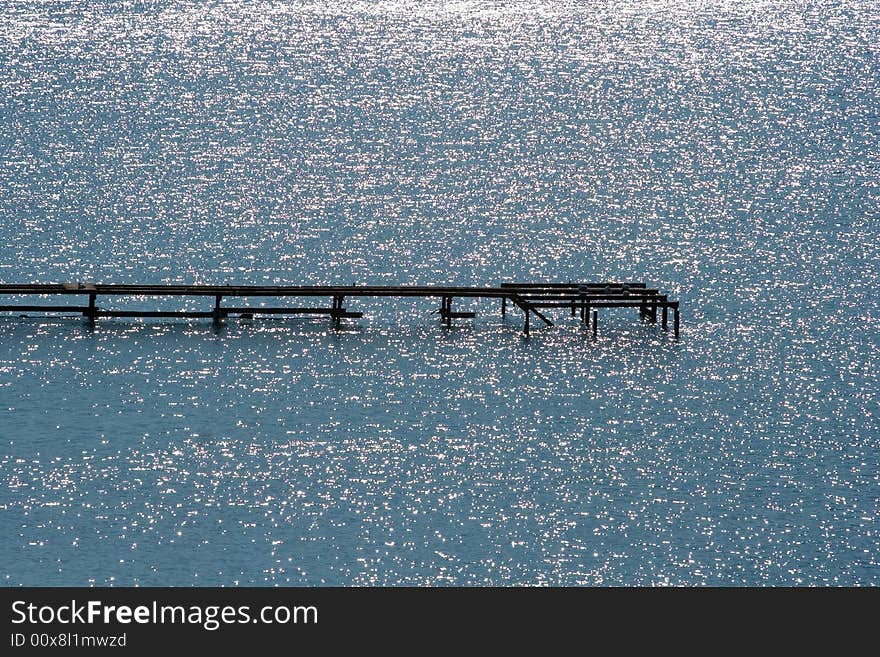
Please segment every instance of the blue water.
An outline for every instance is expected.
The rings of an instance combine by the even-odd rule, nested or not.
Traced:
[[[880,585],[880,296],[880,11],[873,1],[455,2],[127,2],[6,0],[0,7],[0,282],[372,283],[491,284],[504,280],[645,280],[682,301],[682,333],[678,341],[626,311],[602,313],[597,342],[567,314],[524,339],[519,313],[502,318],[496,303],[460,303],[479,315],[446,330],[425,300],[367,300],[348,304],[366,315],[334,331],[324,319],[232,321],[218,330],[206,322],[0,318],[0,581],[7,585],[409,584]]]

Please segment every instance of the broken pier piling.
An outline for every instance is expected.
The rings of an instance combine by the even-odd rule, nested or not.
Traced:
[[[673,310],[673,335],[679,336],[679,302],[642,283],[526,283],[506,282],[496,286],[477,287],[425,286],[269,286],[63,283],[59,284],[0,284],[0,312],[77,313],[92,323],[102,318],[122,317],[171,318],[209,318],[217,325],[233,315],[249,319],[257,315],[327,315],[338,328],[342,319],[363,318],[363,312],[348,310],[344,305],[346,300],[380,297],[415,298],[436,298],[440,300],[439,317],[448,328],[456,320],[475,318],[475,312],[453,310],[454,299],[500,299],[502,316],[506,314],[509,303],[520,309],[524,316],[524,334],[529,335],[532,315],[549,327],[554,324],[542,311],[567,308],[574,317],[579,311],[581,322],[597,336],[598,309],[619,308],[636,308],[640,317],[656,324],[658,308],[662,314],[662,330],[668,330],[668,311]],[[159,310],[115,310],[97,302],[125,297],[210,297],[213,301],[212,309],[203,311]],[[253,301],[262,297],[310,299],[321,298],[330,299],[330,306],[278,306],[240,305],[243,299]],[[3,297],[40,296],[46,303],[2,303]],[[73,300],[67,304],[49,303],[50,300]],[[236,300],[236,305],[223,305],[231,300]]]

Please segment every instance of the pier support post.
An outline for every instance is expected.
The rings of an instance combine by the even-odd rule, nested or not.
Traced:
[[[571,302],[571,316],[575,316],[576,312],[576,300],[573,298]]]
[[[342,309],[342,305],[344,300],[344,296],[340,295],[334,295],[333,300],[333,310],[337,312],[333,312],[333,324],[334,328],[338,328],[340,326],[341,320],[339,313]]]
[[[96,299],[96,294],[89,294],[89,305],[87,310],[85,314],[89,321],[90,322],[94,322],[97,316]]]
[[[584,302],[582,313],[582,317],[585,325],[588,329],[590,325],[590,314],[591,310],[589,302]]]
[[[668,306],[664,304],[662,308],[662,328],[664,331],[668,330]]]
[[[679,336],[679,310],[677,306],[674,309],[674,334],[677,339]]]
[[[452,296],[442,296],[441,315],[441,319],[445,324],[447,328],[451,328],[451,317],[450,317],[452,302]]]
[[[502,297],[501,312],[502,316],[506,316],[506,305],[507,299],[506,297]]]
[[[216,326],[220,325],[222,317],[221,310],[221,305],[222,295],[215,295],[215,302],[213,310],[212,315],[213,324]]]
[[[524,335],[529,337],[530,321],[530,312],[528,308],[524,307],[525,320],[524,325]]]
[[[651,306],[650,311],[650,319],[651,323],[656,323],[657,321],[657,305],[655,301]]]
[[[593,322],[592,326],[593,332],[593,337],[594,341],[597,337],[598,321],[598,311],[594,309],[593,314]]]

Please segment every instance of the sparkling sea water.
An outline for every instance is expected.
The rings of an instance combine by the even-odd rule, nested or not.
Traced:
[[[498,303],[456,303],[478,314],[445,330],[425,300],[364,300],[346,304],[366,314],[334,331],[326,319],[232,320],[216,330],[209,321],[148,321],[4,316],[0,324],[0,580],[5,585],[425,584],[880,585],[880,202],[880,8],[876,1],[687,0],[552,2],[390,2],[5,0],[0,7],[0,282],[489,285],[512,280],[641,280],[671,293],[683,306],[679,341],[627,311],[602,312],[597,342],[565,311],[524,339],[520,312],[501,317]],[[208,309],[209,300],[168,301],[162,306]]]

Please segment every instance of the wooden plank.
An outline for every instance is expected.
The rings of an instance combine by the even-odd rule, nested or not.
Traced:
[[[630,301],[596,301],[588,300],[589,305],[602,308],[636,308],[640,307],[640,303],[636,300]],[[527,302],[530,307],[546,309],[561,308],[568,308],[568,303],[538,302],[540,303]]]
[[[554,326],[553,322],[533,307],[533,306],[529,305],[529,310],[545,322],[545,324],[549,326]]]
[[[650,299],[656,296],[662,296],[658,289],[643,289],[626,292],[604,292],[599,290],[582,292],[572,291],[547,292],[536,293],[531,291],[523,291],[518,294],[521,299],[532,300],[567,300],[578,299],[586,296],[592,298],[600,298],[604,297],[613,298],[628,298],[639,299],[646,298]]]
[[[553,323],[548,318],[538,311],[530,304],[517,297],[512,297],[512,299],[516,305],[520,307],[526,314],[526,325],[528,328],[528,317],[529,313],[533,313],[549,326],[553,326]]]
[[[499,288],[482,287],[414,286],[221,286],[96,284],[93,291],[103,296],[217,296],[292,296],[363,296],[440,297],[445,296],[479,298],[503,298],[510,293]],[[34,285],[0,287],[0,293],[29,294],[77,294],[88,293],[91,288],[65,288],[56,284]]]
[[[358,311],[348,311],[342,310],[335,313],[329,312],[323,312],[327,309],[319,309],[321,312],[310,311],[310,309],[297,309],[297,311],[303,310],[308,312],[290,312],[290,309],[281,308],[269,309],[225,308],[226,315],[237,314],[244,319],[253,319],[254,314],[265,314],[282,315],[303,314],[316,315],[316,314],[336,316],[343,318],[362,318],[365,313]]]
[[[224,310],[229,314],[235,313],[252,314],[270,314],[277,315],[292,314],[331,315],[335,313],[346,312],[330,308],[294,307],[225,307]],[[357,313],[362,316],[363,313]]]
[[[82,313],[88,311],[89,306],[79,306],[51,305],[47,306],[41,305],[1,305],[0,311],[9,312],[61,312]]]
[[[612,287],[621,287],[625,285],[631,288],[644,288],[647,284],[640,282],[608,282],[554,283],[542,283],[502,282],[498,287],[507,288],[519,288],[523,289],[536,288],[546,288],[550,289],[554,288],[603,287],[611,286]]]
[[[65,290],[64,284],[47,283],[37,284],[14,284],[4,283],[0,285],[0,293],[8,294],[9,293],[17,293],[16,290],[25,290],[29,293],[35,290],[51,290],[58,293],[64,292]]]
[[[214,311],[161,311],[123,310],[97,310],[94,314],[95,317],[140,318],[214,318]]]

